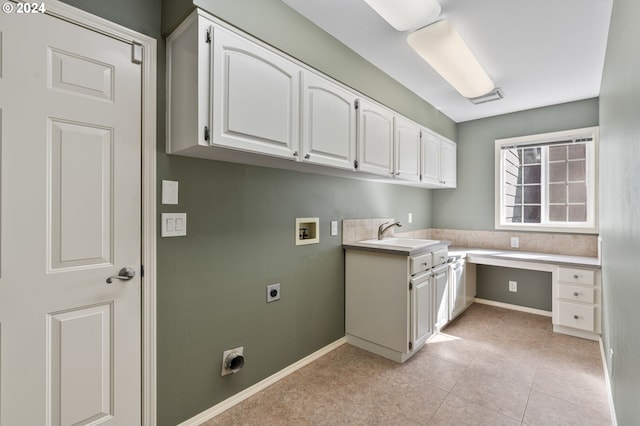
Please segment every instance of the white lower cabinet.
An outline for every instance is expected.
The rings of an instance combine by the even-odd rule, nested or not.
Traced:
[[[447,325],[450,319],[449,312],[449,283],[447,269],[448,266],[444,265],[440,269],[436,269],[432,278],[433,281],[435,301],[434,299],[435,318],[434,331],[440,331]]]
[[[449,287],[450,291],[449,308],[449,318],[453,319],[465,310],[466,306],[466,296],[465,273],[465,258],[460,258],[450,264],[449,277]]]
[[[449,303],[448,307],[449,321],[453,320],[463,312],[474,302],[476,290],[475,275],[475,264],[469,264],[464,257],[459,257],[449,263],[448,287],[449,291]]]
[[[409,350],[413,350],[413,347],[420,348],[433,333],[435,326],[432,313],[432,306],[434,298],[434,282],[430,277],[422,281],[410,284],[411,316],[411,337]]]
[[[436,321],[436,289],[439,283],[446,282],[446,265],[434,274],[431,269],[431,262],[411,262],[411,258],[403,255],[357,250],[345,250],[345,329],[347,342],[353,345],[377,354],[397,362],[404,362],[423,346],[426,341],[434,332]],[[421,270],[414,270],[411,275],[411,264],[415,265],[424,265]]]
[[[558,267],[557,274],[557,279],[554,285],[554,302],[553,317],[554,331],[585,338],[597,340],[601,332],[601,279],[600,271],[578,268]]]
[[[446,253],[446,249],[437,251],[436,266],[432,268],[431,253],[427,253],[414,257],[396,254],[348,249],[345,254],[345,328],[347,342],[353,345],[398,362],[404,362],[420,349],[431,336],[448,323],[448,266],[440,261],[440,253]]]

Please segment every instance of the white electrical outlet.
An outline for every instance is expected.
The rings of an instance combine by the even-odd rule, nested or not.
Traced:
[[[519,248],[519,237],[511,237],[511,247],[514,248]]]
[[[517,292],[517,281],[509,281],[509,291],[512,292]]]

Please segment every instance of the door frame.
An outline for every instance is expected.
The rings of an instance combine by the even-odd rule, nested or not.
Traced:
[[[45,5],[47,14],[67,21],[130,44],[137,43],[143,46],[142,76],[142,108],[141,145],[142,163],[141,236],[141,261],[144,266],[144,275],[141,279],[141,313],[142,334],[141,338],[142,368],[141,386],[142,392],[142,426],[156,426],[156,400],[157,396],[156,361],[156,211],[156,119],[157,97],[156,87],[157,71],[157,41],[153,38],[132,30],[56,0],[46,0]]]

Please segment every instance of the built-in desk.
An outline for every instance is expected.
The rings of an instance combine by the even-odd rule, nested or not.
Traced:
[[[599,258],[502,250],[449,247],[449,255],[464,257],[469,265],[477,264],[551,272],[552,276],[552,321],[554,331],[561,333],[598,341],[601,331],[601,267]]]

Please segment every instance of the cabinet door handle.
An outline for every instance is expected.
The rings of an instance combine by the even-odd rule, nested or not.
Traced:
[[[298,156],[298,151],[294,151],[296,152],[293,152],[293,156],[296,157]]]
[[[578,279],[579,277],[579,275],[575,274],[573,276],[574,279]]]
[[[577,297],[579,296],[579,293],[578,292],[574,292],[574,296]]]
[[[579,316],[578,315],[574,315],[573,318],[577,320],[579,319]]]
[[[306,159],[310,159],[310,154],[307,154],[303,157]]]

